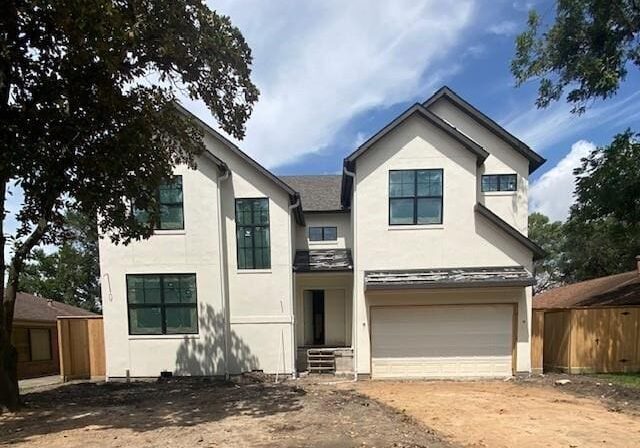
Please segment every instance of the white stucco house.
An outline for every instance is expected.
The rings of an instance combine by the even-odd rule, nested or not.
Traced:
[[[530,371],[532,263],[543,251],[527,237],[528,176],[546,160],[445,86],[423,103],[413,105],[345,158],[343,174],[330,176],[275,176],[210,127],[198,121],[204,129],[207,150],[197,161],[197,170],[176,166],[176,179],[161,189],[162,219],[152,238],[125,246],[114,245],[105,237],[99,243],[108,377],[154,377],[163,374],[221,376],[255,370],[292,376],[303,370],[328,370],[375,378],[503,377]]]

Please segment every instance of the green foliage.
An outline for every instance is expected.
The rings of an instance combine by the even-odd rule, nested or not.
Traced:
[[[20,279],[20,290],[26,292],[37,294],[43,297],[87,309],[96,312],[101,311],[100,292],[100,280],[98,246],[98,237],[95,221],[75,212],[68,212],[65,216],[65,229],[66,233],[62,245],[50,254],[41,249],[36,249],[25,266],[23,274]]]
[[[614,95],[627,74],[628,66],[640,67],[640,41],[637,36],[640,31],[640,4],[635,0],[559,0],[557,4],[555,22],[544,28],[537,11],[531,11],[528,20],[528,29],[516,37],[516,53],[510,66],[518,86],[533,78],[539,82],[537,106],[542,108],[560,99],[568,87],[567,101],[573,105],[572,113],[584,113],[589,100],[598,98],[605,99]]]
[[[223,130],[240,139],[259,92],[250,79],[251,52],[239,30],[226,18],[209,9],[202,0],[22,0],[3,0],[0,7],[0,182],[4,198],[9,181],[20,187],[25,197],[17,214],[18,230],[9,242],[13,245],[13,256],[9,265],[6,289],[0,284],[0,393],[0,406],[19,407],[16,368],[17,353],[10,343],[14,304],[20,275],[32,248],[42,244],[63,244],[65,237],[65,211],[72,210],[86,216],[99,216],[99,228],[118,244],[150,236],[160,213],[155,192],[163,180],[170,178],[175,164],[193,165],[196,156],[204,150],[201,129],[175,106],[178,91],[204,102]],[[4,255],[6,203],[0,210],[0,248]],[[149,224],[138,223],[131,209],[150,210]],[[0,258],[0,273],[5,271],[4,256]]]
[[[628,271],[634,268],[635,258],[640,252],[640,146],[639,135],[628,131],[616,136],[610,145],[598,148],[582,161],[582,165],[576,171],[576,201],[571,209],[569,218],[565,226],[566,244],[565,250],[566,264],[564,269],[568,277],[575,281]]]
[[[543,248],[547,254],[545,258],[535,261],[534,268],[536,279],[536,284],[534,287],[534,293],[539,293],[548,289],[562,284],[564,275],[561,269],[562,263],[562,253],[564,241],[564,233],[563,225],[560,221],[551,222],[548,217],[538,212],[533,212],[529,217],[528,233],[529,237]]]

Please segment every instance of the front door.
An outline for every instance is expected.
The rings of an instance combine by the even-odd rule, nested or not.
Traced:
[[[305,345],[310,346],[320,346],[325,345],[325,297],[324,290],[308,290],[304,292],[305,330]]]

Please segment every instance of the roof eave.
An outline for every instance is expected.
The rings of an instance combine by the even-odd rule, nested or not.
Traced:
[[[447,98],[452,104],[468,114],[472,118],[500,138],[512,146],[526,158],[529,160],[529,174],[531,174],[546,162],[546,159],[534,151],[525,143],[509,132],[489,117],[476,108],[461,97],[454,91],[447,86],[443,86],[421,105],[428,109],[433,104],[443,97]]]
[[[513,238],[529,249],[533,254],[533,259],[536,260],[546,257],[546,253],[540,246],[513,227],[481,203],[476,203],[474,210],[498,227],[503,230]]]

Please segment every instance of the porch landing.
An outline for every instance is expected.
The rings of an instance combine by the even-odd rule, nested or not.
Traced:
[[[333,373],[337,375],[343,375],[352,374],[354,370],[354,362],[353,349],[349,347],[318,347],[306,346],[304,347],[298,347],[296,355],[296,367],[298,372],[323,373]]]

